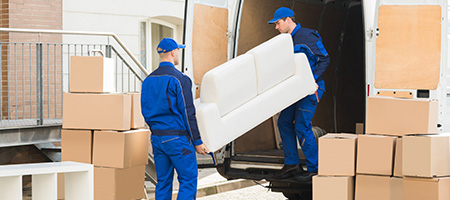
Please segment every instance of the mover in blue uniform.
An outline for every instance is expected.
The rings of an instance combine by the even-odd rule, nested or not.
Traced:
[[[195,151],[201,154],[206,155],[209,151],[202,141],[199,132],[193,103],[192,88],[192,83],[190,78],[179,71],[175,67],[179,62],[179,51],[186,46],[181,45],[171,38],[164,38],[159,44],[157,48],[161,61],[158,68],[149,75],[144,81],[142,85],[141,102],[142,113],[151,131],[151,140],[157,175],[157,182],[155,196],[157,200],[170,200],[172,196],[172,186],[174,169],[177,171],[179,184],[178,200],[191,200],[196,198],[198,172]]]
[[[323,78],[323,74],[330,62],[329,56],[322,43],[322,40],[317,31],[301,27],[301,24],[295,22],[294,12],[291,9],[284,7],[277,9],[272,20],[269,21],[269,24],[275,24],[275,28],[281,33],[290,33],[293,39],[294,49],[294,53],[305,53],[307,57],[318,88],[315,94],[310,95],[300,100],[284,110],[280,114],[278,122],[278,126],[282,140],[283,148],[285,157],[284,166],[280,172],[274,176],[277,178],[285,178],[298,175],[303,176],[306,180],[310,180],[313,175],[317,174],[318,166],[318,149],[312,128],[311,122],[318,104],[325,90],[325,83]],[[297,147],[297,138],[305,155],[307,162],[307,168],[308,172],[303,172],[301,167]]]

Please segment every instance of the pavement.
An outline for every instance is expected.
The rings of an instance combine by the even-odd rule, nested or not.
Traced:
[[[197,200],[262,200],[260,199],[267,200],[285,200],[287,199],[282,193],[278,192],[273,192],[269,191],[266,187],[270,184],[268,182],[261,185],[263,185],[264,186],[258,185],[252,186],[239,189],[231,191],[224,192],[212,195],[197,198]]]
[[[255,186],[256,184],[255,182],[250,180],[238,179],[229,181],[223,177],[217,172],[215,168],[204,168],[199,170],[198,184],[197,193],[197,198],[199,198],[226,192],[248,187],[251,186]],[[152,183],[146,182],[148,196],[150,200],[155,200],[155,187]],[[174,178],[172,199],[176,199],[177,194],[179,185],[176,179],[176,173]],[[264,181],[257,182],[264,184]]]

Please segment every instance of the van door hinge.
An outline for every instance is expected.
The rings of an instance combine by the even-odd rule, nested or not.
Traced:
[[[366,31],[367,38],[368,40],[372,40],[374,33],[373,29],[370,29]]]
[[[375,37],[378,37],[379,35],[379,29],[378,27],[375,31],[372,29],[370,29],[366,32],[367,36],[368,39],[371,40]]]
[[[232,32],[231,31],[227,31],[227,38],[230,42],[232,40],[234,36]]]

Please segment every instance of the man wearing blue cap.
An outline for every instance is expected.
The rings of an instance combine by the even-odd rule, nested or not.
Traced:
[[[284,7],[277,9],[272,20],[269,21],[269,24],[275,24],[275,28],[281,33],[288,33],[292,35],[294,46],[294,53],[304,53],[307,57],[317,85],[318,89],[315,93],[304,98],[295,103],[281,112],[278,121],[278,126],[282,140],[284,154],[285,156],[284,166],[280,172],[274,175],[277,178],[284,178],[301,175],[309,181],[313,175],[317,174],[318,166],[318,149],[314,134],[312,130],[312,124],[311,122],[320,99],[325,91],[325,83],[323,77],[323,73],[329,64],[330,60],[329,56],[322,43],[321,38],[317,31],[301,27],[300,23],[295,23],[294,13],[291,9]],[[297,147],[297,137],[307,161],[307,168],[308,172],[304,172],[300,165]]]
[[[151,131],[151,140],[157,176],[157,182],[155,196],[156,200],[170,200],[172,197],[172,186],[174,169],[177,171],[179,184],[180,183],[177,200],[191,200],[196,198],[197,182],[198,171],[195,151],[201,154],[206,155],[209,151],[202,141],[199,132],[193,103],[192,88],[192,83],[190,78],[179,71],[175,67],[179,62],[179,49],[185,48],[185,45],[181,45],[171,38],[164,38],[159,44],[157,48],[161,61],[158,68],[149,75],[144,81],[142,85],[141,104],[142,113]]]

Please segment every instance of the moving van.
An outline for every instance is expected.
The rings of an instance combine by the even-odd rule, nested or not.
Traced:
[[[409,1],[399,0],[186,0],[184,42],[187,46],[182,57],[182,71],[193,79],[197,99],[201,86],[202,77],[207,71],[240,55],[278,34],[273,24],[268,24],[276,9],[283,6],[294,9],[296,20],[303,27],[318,30],[326,49],[330,55],[331,62],[324,74],[326,88],[326,92],[318,106],[313,122],[316,138],[326,133],[355,133],[356,123],[365,123],[367,98],[377,96],[385,96],[415,99],[432,99],[438,101],[439,108],[436,132],[441,132],[448,128],[446,122],[446,71],[448,66],[447,33],[447,1],[439,0],[413,0]],[[224,145],[222,149],[216,152],[219,163],[217,169],[221,175],[229,179],[269,180],[273,191],[283,192],[285,196],[294,199],[311,199],[311,183],[306,183],[293,179],[275,180],[270,178],[272,174],[282,167],[284,159],[281,143],[277,133],[276,116],[274,116],[232,142]]]

